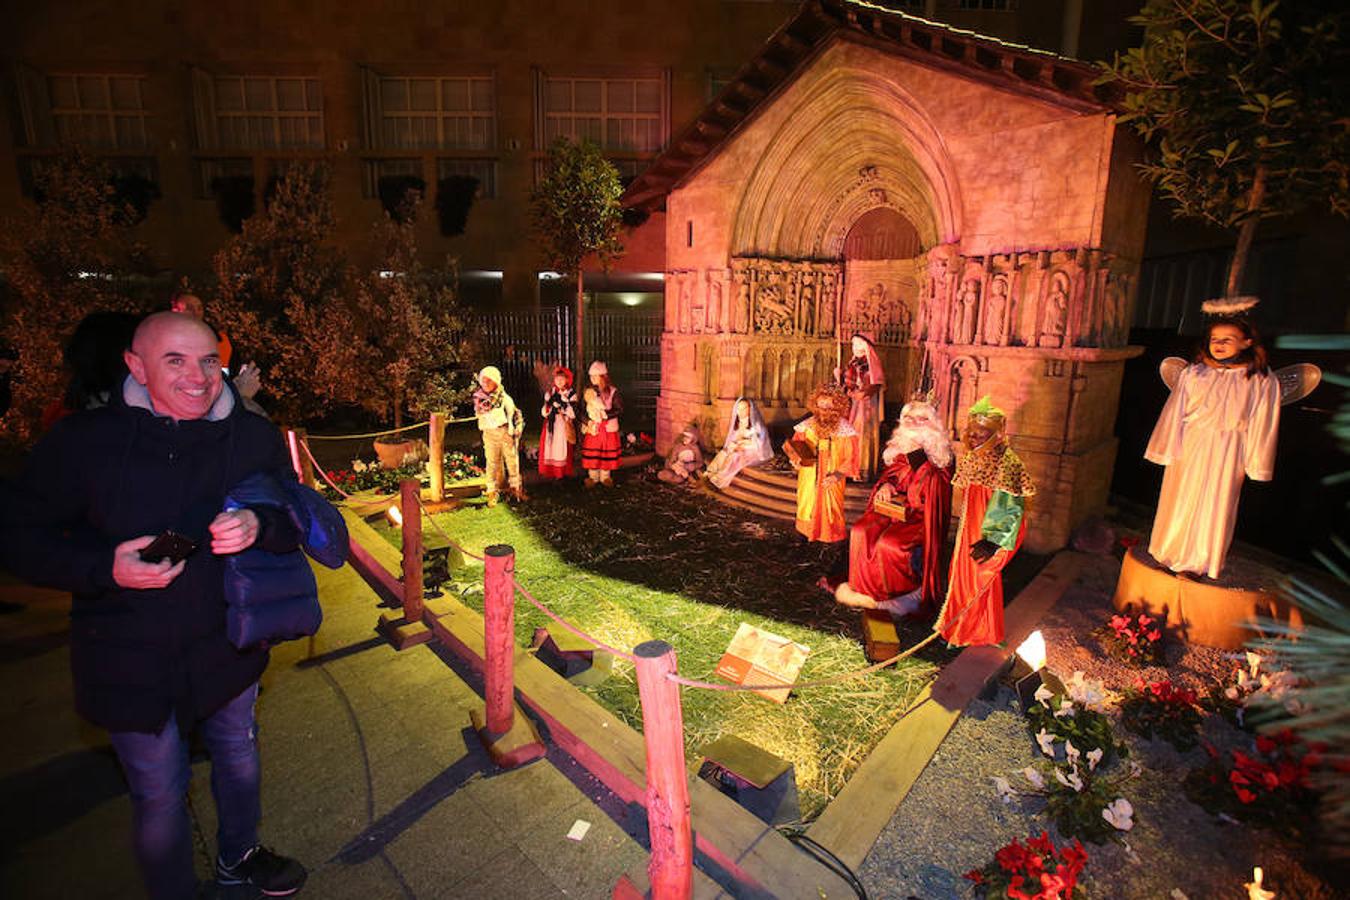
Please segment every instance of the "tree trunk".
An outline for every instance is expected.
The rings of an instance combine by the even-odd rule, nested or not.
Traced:
[[[393,411],[394,429],[402,428],[403,409],[402,411],[402,391],[395,390],[393,398]]]
[[[1240,227],[1237,243],[1229,269],[1225,297],[1232,298],[1239,296],[1243,277],[1260,217],[1259,211],[1264,200],[1266,174],[1263,166],[1258,166],[1249,192],[1247,205],[1248,215]]]
[[[584,294],[582,269],[578,267],[576,282],[577,286],[575,326],[575,350],[574,371],[579,374],[585,371],[584,344]]]

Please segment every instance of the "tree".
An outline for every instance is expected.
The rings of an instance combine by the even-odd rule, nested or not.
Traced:
[[[229,241],[213,258],[218,294],[208,310],[207,321],[228,333],[240,359],[254,359],[265,375],[272,404],[282,418],[296,423],[324,412],[343,391],[351,341],[341,322],[331,317],[338,311],[350,278],[345,260],[329,242],[336,222],[328,192],[328,169],[320,164],[293,164],[282,174],[264,211],[245,220],[240,234]]]
[[[577,288],[575,367],[584,367],[584,298],[582,263],[588,255],[595,254],[606,269],[611,261],[624,251],[618,234],[622,223],[622,212],[619,204],[622,188],[618,172],[595,145],[585,140],[576,144],[560,136],[550,147],[543,176],[531,195],[531,207],[535,230],[552,268],[565,275],[575,275]]]
[[[467,394],[455,388],[455,367],[463,360],[466,317],[452,287],[454,273],[449,266],[430,270],[419,263],[415,233],[423,202],[420,191],[408,190],[395,215],[387,215],[372,232],[376,263],[372,271],[354,281],[350,304],[340,317],[347,321],[354,352],[344,370],[342,397],[378,415],[392,414],[395,429],[402,426],[405,409],[416,414],[452,407]]]
[[[1153,158],[1141,167],[1146,176],[1176,205],[1177,214],[1240,230],[1225,289],[1228,297],[1239,295],[1249,251],[1260,220],[1321,206],[1343,216],[1350,212],[1350,95],[1346,88],[1350,60],[1343,32],[1350,24],[1339,0],[1149,0],[1132,22],[1145,27],[1144,42],[1106,66],[1107,77],[1125,89],[1123,118],[1153,145]]]
[[[140,218],[129,204],[118,200],[113,174],[100,162],[75,151],[59,156],[35,172],[37,203],[18,220],[5,223],[2,243],[10,294],[0,330],[0,339],[16,356],[12,370],[12,403],[2,422],[5,435],[25,444],[36,436],[44,407],[62,396],[66,376],[62,364],[62,349],[79,322],[90,313],[101,311],[133,311],[138,304],[131,297],[130,277],[150,271],[145,248],[134,240],[133,224]]]

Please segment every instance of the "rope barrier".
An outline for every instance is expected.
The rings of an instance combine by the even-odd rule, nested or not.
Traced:
[[[485,561],[485,557],[479,554],[474,553],[456,542],[443,530],[432,515],[426,508],[420,496],[418,496],[419,509],[429,520],[435,529],[447,542],[452,547],[465,556],[480,562]]]
[[[864,668],[843,674],[815,680],[794,682],[790,684],[725,684],[704,682],[671,673],[666,676],[670,680],[687,687],[724,691],[742,691],[779,690],[788,691],[832,685],[864,676],[880,670],[910,656],[940,636],[939,632],[935,631],[930,635],[909,648],[887,659]]]
[[[308,445],[308,441],[302,439],[297,442],[304,450],[314,467],[314,468],[327,483],[345,499],[351,499],[352,495],[336,485],[321,465],[317,461]]]
[[[577,637],[590,643],[614,656],[624,659],[632,664],[636,661],[633,653],[620,650],[570,624],[539,601],[519,582],[515,582],[516,590],[539,610]]]
[[[386,435],[395,434],[425,427],[430,424],[430,419],[421,422],[399,428],[367,433],[336,435],[306,435],[310,440],[346,440],[374,438]],[[476,421],[476,416],[448,419],[444,420],[447,425]]]

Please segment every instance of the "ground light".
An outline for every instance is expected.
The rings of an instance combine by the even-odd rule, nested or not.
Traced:
[[[403,521],[401,511],[397,505],[390,505],[385,512],[386,516],[393,525],[401,528]]]
[[[1024,711],[1033,703],[1036,691],[1046,683],[1046,664],[1047,652],[1044,637],[1040,630],[1035,630],[1016,649],[1012,676],[1015,680],[1014,686]]]

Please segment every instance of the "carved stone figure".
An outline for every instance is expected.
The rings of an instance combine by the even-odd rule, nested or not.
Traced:
[[[802,333],[809,335],[814,333],[815,311],[815,291],[812,283],[808,281],[802,285],[799,302],[799,317]]]
[[[984,337],[984,343],[991,345],[1000,345],[1004,343],[1003,334],[1008,302],[1007,292],[1008,288],[1008,283],[1006,278],[999,277],[994,279],[991,284],[986,306]]]
[[[826,337],[835,335],[836,317],[837,276],[834,272],[828,271],[823,275],[821,289],[819,319],[820,326],[818,334]]]
[[[1064,272],[1055,272],[1052,276],[1051,286],[1047,299],[1040,342],[1041,346],[1060,347],[1064,341],[1067,319],[1067,308],[1069,300],[1069,278]]]
[[[751,319],[749,273],[742,271],[737,271],[734,276],[737,288],[737,293],[733,315],[732,330],[736,333],[744,334],[749,332]]]
[[[713,279],[708,282],[708,292],[706,314],[707,331],[716,333],[722,330],[722,300],[723,288],[720,280]]]
[[[685,279],[684,289],[689,295],[689,330],[693,333],[703,333],[706,329],[707,323],[706,312],[703,300],[698,291],[694,273],[690,272]]]
[[[974,342],[976,308],[979,297],[979,280],[971,278],[964,282],[953,312],[953,320],[954,324],[952,342],[959,344],[969,344]]]

